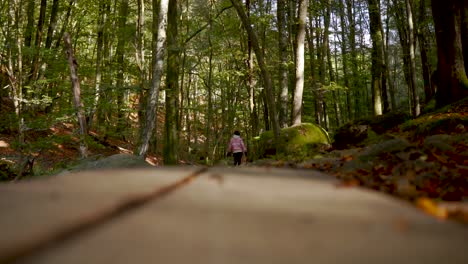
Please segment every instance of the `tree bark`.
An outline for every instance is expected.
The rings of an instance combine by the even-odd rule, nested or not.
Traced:
[[[136,29],[136,44],[137,48],[136,53],[137,64],[139,73],[139,91],[138,95],[139,101],[138,111],[139,123],[142,124],[144,116],[143,115],[145,93],[146,75],[146,69],[145,50],[144,48],[145,44],[144,37],[145,15],[145,0],[138,0],[138,15]]]
[[[32,37],[34,29],[33,28],[34,20],[35,4],[35,0],[28,0],[27,13],[27,24],[25,34],[25,41],[24,43],[26,47],[31,47],[32,43]]]
[[[53,0],[53,2],[51,10],[49,25],[46,39],[45,48],[48,49],[51,47],[54,34],[53,34],[56,28],[57,19],[59,3],[59,0]]]
[[[410,64],[410,83],[411,81],[410,90],[411,114],[415,117],[419,116],[420,112],[419,100],[419,96],[417,92],[416,77],[416,64],[415,59],[416,41],[414,29],[412,0],[405,0],[407,16],[407,20],[409,37],[409,46],[410,52],[409,56]]]
[[[116,87],[117,91],[117,121],[116,132],[122,132],[125,127],[124,120],[124,114],[123,110],[125,107],[125,103],[124,101],[126,90],[124,87],[124,73],[126,69],[125,64],[124,58],[125,52],[125,44],[127,41],[126,27],[129,10],[129,5],[128,0],[123,0],[120,4],[119,16],[118,21],[118,40],[116,52],[117,66]]]
[[[421,63],[422,67],[424,84],[425,102],[427,104],[433,97],[435,93],[434,87],[431,80],[432,68],[429,58],[430,51],[429,40],[427,30],[427,24],[426,19],[427,21],[426,6],[426,1],[420,0],[419,12],[417,29],[418,27],[417,34],[420,49]]]
[[[166,48],[166,32],[169,0],[160,0],[159,14],[153,14],[154,19],[158,18],[158,23],[156,41],[153,52],[154,56],[153,62],[154,62],[152,78],[152,85],[149,92],[146,113],[145,124],[142,129],[141,142],[137,151],[138,155],[145,157],[147,154],[150,140],[156,127],[156,121],[159,92],[161,81],[164,65],[164,56]],[[152,12],[157,12],[154,8]]]
[[[58,49],[60,46],[61,40],[63,36],[67,29],[73,6],[75,2],[75,0],[69,0],[69,2],[66,15],[65,16],[64,23],[63,21],[62,26],[56,42],[55,49]]]
[[[168,39],[167,43],[168,47],[167,72],[166,79],[166,103],[164,147],[163,156],[165,166],[166,165],[173,165],[177,164],[178,156],[177,148],[178,149],[177,127],[178,121],[178,84],[180,55],[178,41],[178,7],[177,0],[169,0],[168,19],[167,35]]]
[[[43,27],[45,22],[45,18],[47,6],[47,0],[41,0],[40,11],[39,19],[37,24],[37,28],[35,40],[35,47],[36,49],[32,64],[31,74],[29,79],[32,81],[36,80],[38,74],[40,62],[40,49],[42,44],[43,38]]]
[[[346,10],[348,21],[349,26],[349,31],[348,38],[350,42],[351,58],[350,57],[352,77],[350,84],[350,89],[352,92],[354,99],[354,118],[358,119],[361,115],[361,108],[360,95],[358,85],[359,74],[358,61],[358,56],[356,38],[356,25],[354,7],[354,0],[344,0],[346,3]]]
[[[438,67],[437,72],[438,85],[437,83],[438,90],[436,96],[437,105],[440,107],[456,101],[468,96],[468,80],[466,70],[464,54],[468,48],[462,44],[466,43],[466,35],[462,37],[462,33],[466,33],[467,27],[466,9],[468,8],[468,2],[459,0],[448,0],[444,1],[432,0],[432,9],[435,26],[438,55]]]
[[[232,4],[234,5],[243,25],[246,30],[252,41],[253,48],[259,65],[266,90],[266,94],[268,103],[269,113],[270,119],[272,120],[275,143],[275,145],[278,141],[280,130],[279,122],[278,117],[276,113],[275,102],[273,91],[273,86],[270,74],[267,68],[265,63],[263,54],[261,51],[258,41],[257,36],[253,30],[251,25],[250,20],[247,16],[239,0],[231,0]]]
[[[8,7],[7,24],[6,35],[6,42],[10,45],[6,45],[7,59],[8,61],[6,67],[7,76],[12,89],[10,96],[13,98],[14,109],[16,117],[18,121],[16,129],[17,129],[18,142],[22,150],[24,143],[24,123],[22,102],[23,98],[23,62],[22,43],[20,35],[20,29],[21,25],[20,18],[21,10],[17,2],[13,0],[8,0]]]
[[[280,86],[279,101],[279,117],[280,127],[288,127],[288,103],[289,99],[288,82],[288,68],[287,64],[288,62],[287,49],[288,41],[287,43],[286,20],[286,0],[278,0],[277,7],[278,32],[279,54],[279,79]]]
[[[66,53],[70,71],[70,75],[72,86],[73,101],[79,124],[80,130],[79,128],[80,145],[79,150],[81,158],[86,158],[88,152],[86,143],[85,138],[86,138],[87,130],[84,108],[83,104],[81,100],[81,92],[80,83],[78,75],[78,64],[74,55],[73,49],[71,43],[71,39],[69,34],[65,32],[64,38],[64,42],[66,50]]]
[[[350,76],[348,70],[348,59],[347,34],[346,30],[347,26],[345,20],[345,9],[344,5],[343,0],[339,0],[339,13],[341,32],[341,43],[342,65],[344,84],[346,91],[346,105],[347,119],[350,120],[352,119],[352,112],[351,93],[351,89],[349,80]]]
[[[370,25],[370,32],[373,45],[372,48],[372,80],[371,84],[373,108],[374,115],[382,115],[384,110],[383,99],[382,95],[385,91],[383,87],[385,81],[384,78],[383,48],[382,26],[381,19],[379,4],[379,0],[368,0],[369,9]]]
[[[252,133],[256,135],[258,132],[258,123],[257,106],[255,90],[256,80],[254,77],[254,59],[252,45],[252,41],[248,35],[248,52],[247,69],[248,73],[247,83],[248,87],[249,99],[250,122],[252,129]],[[246,1],[247,16],[250,17],[250,0]]]
[[[102,77],[103,50],[104,46],[104,31],[108,29],[104,26],[107,24],[107,15],[106,11],[108,3],[107,1],[102,2],[104,3],[100,3],[100,10],[99,17],[97,23],[97,37],[96,58],[95,81],[95,86],[93,106],[87,119],[88,128],[89,130],[92,126],[95,113],[98,111],[99,104],[102,93],[101,87]]]
[[[302,120],[302,108],[303,102],[302,102],[304,83],[304,63],[305,59],[304,54],[305,32],[307,14],[308,4],[309,0],[300,0],[298,7],[298,26],[296,36],[296,45],[295,64],[296,68],[295,73],[295,87],[293,100],[292,119],[292,125],[297,125],[301,124]]]

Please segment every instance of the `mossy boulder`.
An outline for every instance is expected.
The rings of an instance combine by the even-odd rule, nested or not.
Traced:
[[[398,111],[391,112],[384,115],[361,119],[350,122],[339,128],[334,135],[334,140],[333,145],[335,149],[344,149],[363,146],[371,137],[375,138],[379,135],[383,134],[388,131],[397,127],[402,124],[410,118],[408,114]],[[371,143],[377,143],[376,141]]]
[[[440,134],[460,134],[468,132],[468,97],[467,97],[459,101],[436,110],[433,112],[423,114],[417,118],[404,123],[401,127],[402,131],[407,131],[414,140],[423,138],[428,136]]]
[[[275,147],[273,131],[268,131],[261,134],[259,138],[259,156],[263,158],[274,155],[280,154],[287,155],[291,155],[299,157],[305,157],[321,146],[327,146],[331,143],[329,137],[326,131],[322,128],[316,125],[308,123],[304,123],[302,124],[282,129],[280,132],[279,141]]]

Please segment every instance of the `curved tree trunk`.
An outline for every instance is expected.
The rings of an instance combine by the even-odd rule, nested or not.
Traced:
[[[231,0],[241,20],[243,25],[252,41],[252,45],[259,65],[266,90],[266,94],[267,98],[270,119],[272,120],[275,143],[278,142],[279,134],[280,132],[279,121],[276,113],[275,102],[273,91],[273,86],[270,74],[267,69],[265,64],[264,57],[259,45],[257,36],[253,30],[250,21],[247,16],[239,0]]]

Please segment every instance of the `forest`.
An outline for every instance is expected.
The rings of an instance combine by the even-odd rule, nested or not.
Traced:
[[[103,0],[99,1],[19,0],[1,0],[0,7],[2,30],[0,34],[0,147],[3,163],[15,164],[22,175],[28,170],[33,174],[42,174],[75,160],[106,154],[107,149],[123,150],[141,157],[152,157],[155,164],[216,164],[225,158],[227,143],[234,130],[240,130],[249,151],[250,162],[263,156],[261,144],[276,146],[275,153],[279,156],[282,146],[281,130],[312,123],[326,133],[331,142],[341,127],[360,120],[401,113],[412,119],[463,100],[468,94],[468,15],[468,3],[456,0],[245,0]],[[458,117],[454,128],[466,133],[466,103],[449,110]],[[269,132],[272,140],[262,142],[260,137]]]

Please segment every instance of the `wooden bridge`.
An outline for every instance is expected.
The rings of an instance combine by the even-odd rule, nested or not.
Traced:
[[[0,185],[0,263],[71,264],[110,263],[114,264],[143,263],[237,264],[252,263],[284,264],[301,263],[329,264],[334,263],[384,263],[415,264],[468,263],[468,228],[453,222],[436,220],[404,202],[382,194],[358,188],[342,188],[332,177],[312,171],[271,169],[267,168],[233,168],[166,167],[151,169],[83,172],[35,180]]]

